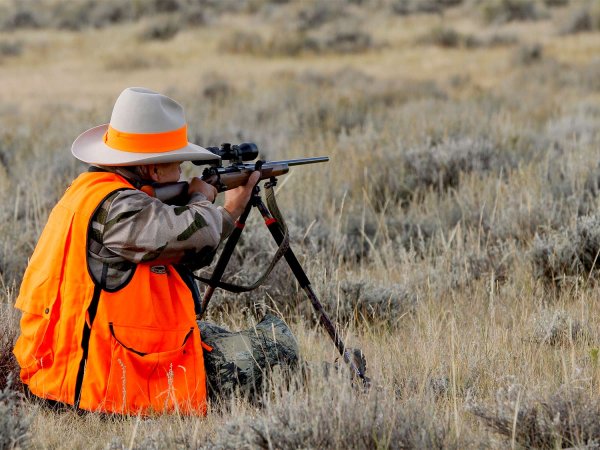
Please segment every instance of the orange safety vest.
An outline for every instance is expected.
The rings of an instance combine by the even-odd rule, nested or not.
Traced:
[[[16,305],[22,311],[21,332],[13,351],[21,367],[21,378],[35,396],[72,405],[90,411],[130,414],[148,414],[154,412],[176,411],[187,414],[204,414],[206,410],[206,386],[201,337],[196,323],[193,298],[190,290],[172,265],[158,266],[148,263],[138,263],[131,279],[116,291],[106,291],[92,280],[87,263],[87,243],[91,219],[102,201],[117,190],[134,188],[123,178],[113,173],[83,173],[71,185],[51,213],[25,273]]]

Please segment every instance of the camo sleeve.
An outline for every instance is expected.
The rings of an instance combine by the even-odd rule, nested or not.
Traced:
[[[117,192],[106,199],[100,207],[92,221],[92,240],[101,244],[105,249],[131,263],[136,263],[152,261],[158,263],[184,263],[198,261],[212,254],[221,241],[231,233],[234,225],[229,213],[221,207],[215,207],[203,194],[195,193],[186,205],[180,206],[168,205],[137,190],[124,190]]]

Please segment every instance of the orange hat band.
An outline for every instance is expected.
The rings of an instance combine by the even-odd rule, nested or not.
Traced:
[[[159,153],[173,151],[184,147],[188,145],[187,132],[187,124],[179,129],[171,131],[159,133],[149,133],[145,134],[137,133],[128,133],[119,131],[113,128],[110,125],[103,139],[106,145],[114,149],[134,153]]]

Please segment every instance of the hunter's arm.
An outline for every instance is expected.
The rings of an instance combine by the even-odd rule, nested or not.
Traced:
[[[92,222],[93,234],[106,249],[132,263],[151,261],[159,263],[185,263],[214,251],[221,241],[229,235],[233,228],[233,222],[227,211],[212,204],[200,193],[193,194],[187,204],[182,206],[170,206],[137,190],[124,190],[114,194],[104,202]]]

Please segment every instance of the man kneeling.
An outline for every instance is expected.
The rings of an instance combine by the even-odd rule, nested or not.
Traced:
[[[109,124],[90,129],[79,136],[72,146],[72,153],[78,159],[91,165],[90,169],[75,179],[52,211],[25,273],[16,305],[22,311],[21,332],[14,350],[21,369],[21,378],[33,395],[45,400],[90,411],[126,414],[143,414],[170,411],[192,414],[205,414],[207,398],[207,369],[212,392],[219,393],[258,385],[262,380],[253,375],[258,367],[276,364],[293,365],[297,359],[297,345],[286,326],[273,318],[245,335],[231,334],[239,343],[241,338],[257,365],[226,360],[230,346],[225,331],[201,330],[196,322],[194,298],[198,293],[190,272],[210,263],[220,242],[229,235],[248,201],[259,174],[254,172],[245,186],[226,192],[223,208],[213,205],[217,190],[197,177],[190,180],[187,205],[167,205],[140,190],[146,184],[176,182],[181,176],[180,162],[215,160],[216,155],[188,141],[186,121],[181,106],[170,98],[143,88],[128,88],[117,98]],[[283,342],[271,339],[266,352],[253,347],[279,334]],[[212,340],[212,346],[203,341],[205,332]],[[261,359],[259,354],[272,355]]]

